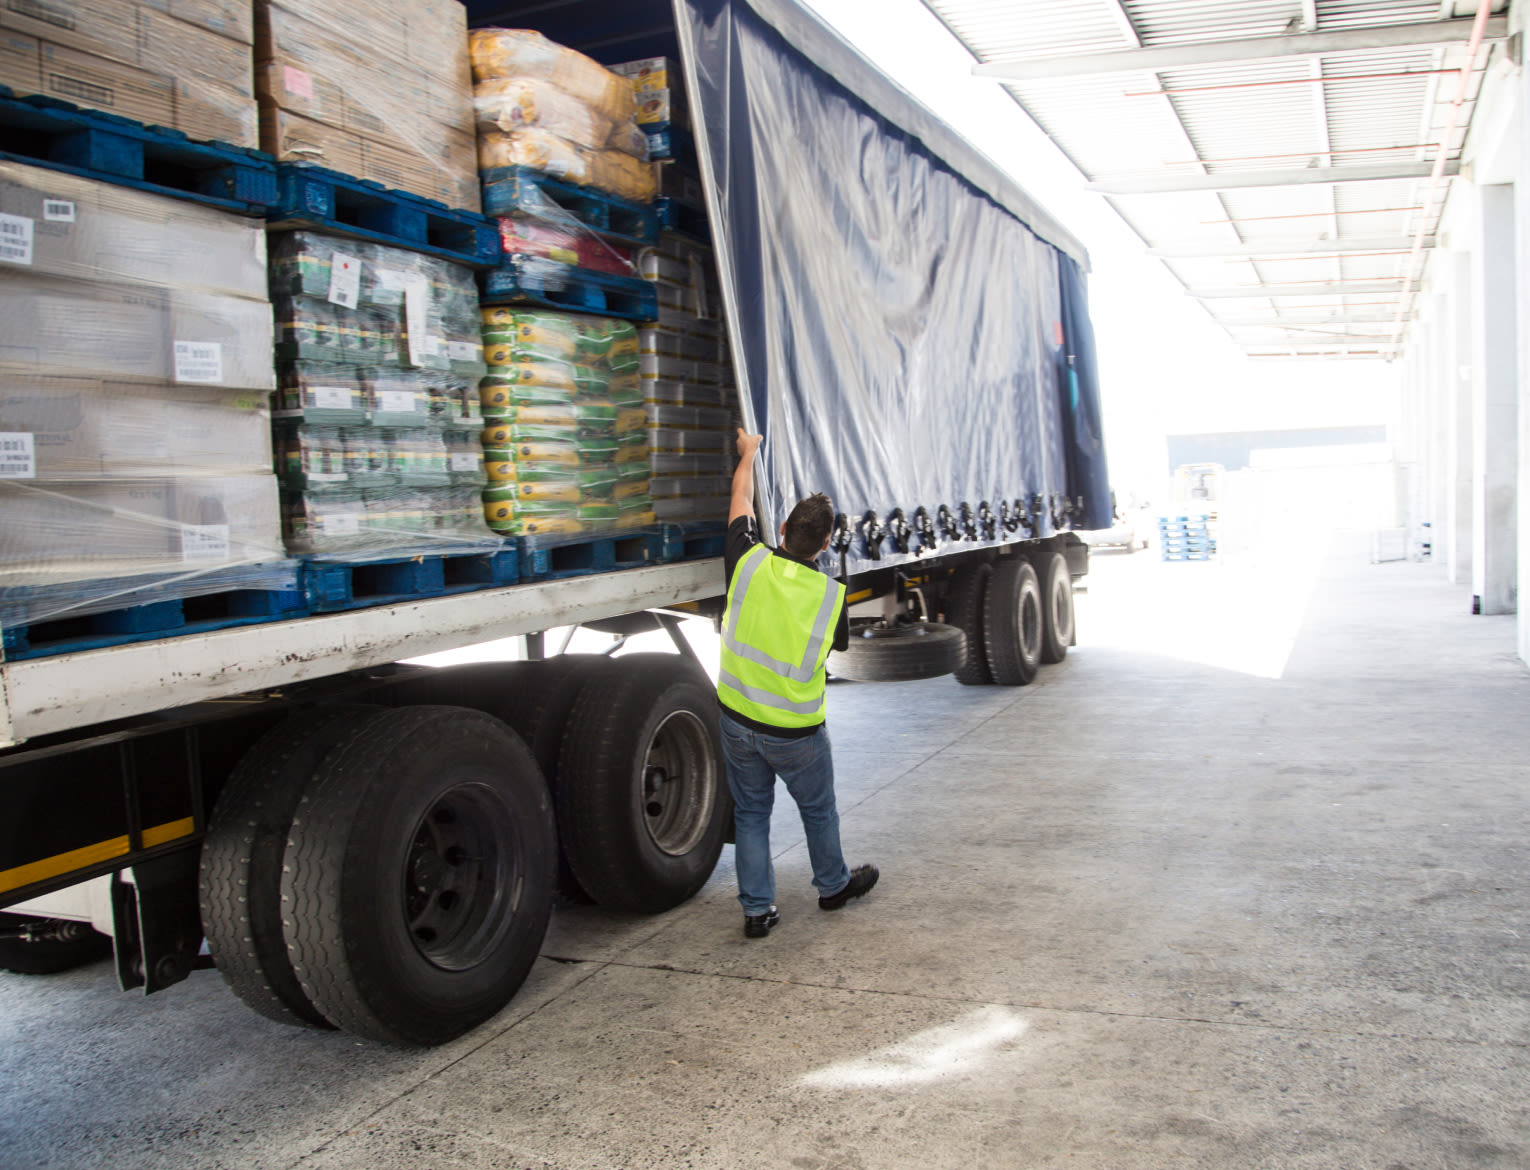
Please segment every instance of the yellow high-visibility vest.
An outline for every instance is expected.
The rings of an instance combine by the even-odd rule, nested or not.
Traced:
[[[825,721],[825,666],[846,588],[826,575],[756,544],[740,559],[728,590],[722,637],[718,694],[723,706],[754,721],[784,728],[810,727]]]

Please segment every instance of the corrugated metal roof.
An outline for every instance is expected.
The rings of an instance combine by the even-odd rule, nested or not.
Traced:
[[[1459,164],[1483,71],[1501,44],[1490,38],[1471,60],[1463,40],[1404,46],[1381,41],[1389,32],[1454,18],[1468,21],[1477,11],[1472,0],[1051,0],[923,0],[982,64],[1048,62],[1063,75],[1000,82],[1165,264],[1249,353],[1264,355],[1389,356],[1399,350],[1448,189],[1448,177],[1435,189],[1428,174],[1446,131],[1464,68],[1469,70],[1469,90],[1444,147],[1447,164]],[[1217,43],[1250,38],[1282,38],[1283,53],[1252,60],[1205,59]],[[1100,62],[1097,55],[1203,46],[1169,63]],[[1302,34],[1341,34],[1314,53]],[[1424,265],[1411,258],[1413,236],[1422,231]],[[1493,0],[1492,13],[1505,12],[1508,0]]]

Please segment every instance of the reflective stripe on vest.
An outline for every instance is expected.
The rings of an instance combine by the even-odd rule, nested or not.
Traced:
[[[767,546],[756,544],[740,560],[728,592],[727,612],[723,630],[719,691],[726,707],[766,724],[791,727],[810,726],[823,720],[825,683],[824,664],[831,646],[831,637],[844,595],[844,587],[825,575],[786,558],[775,558]],[[741,616],[747,611],[756,642],[764,632],[769,634],[770,648],[756,644],[740,632]],[[768,631],[758,623],[769,619]]]

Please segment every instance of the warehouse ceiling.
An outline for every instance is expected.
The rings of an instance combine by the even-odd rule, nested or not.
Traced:
[[[1453,177],[1458,173],[1481,81],[1491,59],[1508,51],[1506,0],[1479,15],[1472,0],[923,0],[980,62],[973,71],[1002,85],[1214,319],[1253,357],[1391,358],[1400,351]]]

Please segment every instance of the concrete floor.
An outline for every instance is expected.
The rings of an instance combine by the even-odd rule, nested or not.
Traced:
[[[847,852],[882,866],[882,885],[837,915],[817,911],[789,801],[777,821],[782,926],[763,942],[742,938],[729,854],[702,895],[666,916],[632,920],[585,908],[561,910],[532,978],[501,1017],[438,1051],[397,1051],[268,1023],[240,1006],[212,972],[148,999],[117,993],[105,964],[46,980],[0,975],[0,1167],[651,1168],[1225,1167],[1408,1170],[1530,1166],[1530,804],[1530,675],[1512,655],[1513,619],[1469,617],[1468,598],[1428,565],[1366,563],[1363,547],[1344,541],[1322,565],[1166,565],[1149,556],[1101,556],[1080,607],[1081,646],[1028,689],[964,689],[949,679],[890,686],[834,684],[830,703]]]

